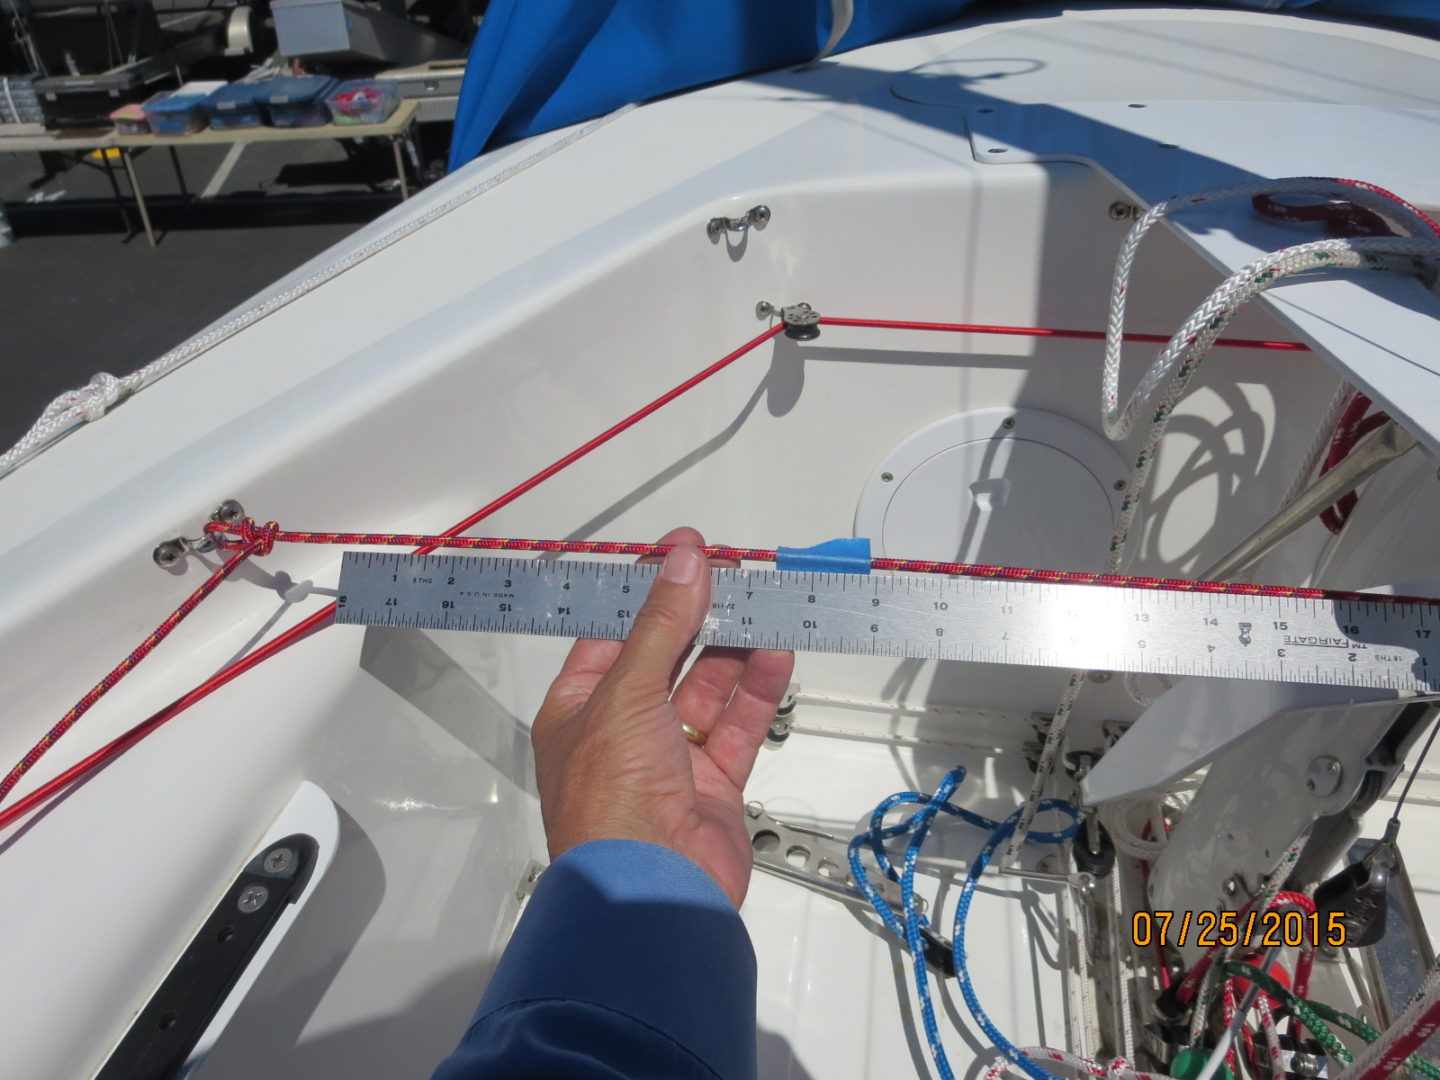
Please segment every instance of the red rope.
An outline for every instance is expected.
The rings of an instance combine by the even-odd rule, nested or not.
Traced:
[[[40,804],[102,766],[211,693],[258,664],[332,622],[335,608],[331,603],[229,666],[101,748],[0,811],[0,830],[6,827]]]
[[[1230,949],[1218,944],[1210,947],[1186,974],[1177,988],[1176,999],[1183,1004],[1188,1004],[1199,989],[1201,981],[1214,961],[1223,957]],[[1267,910],[1288,906],[1296,907],[1304,913],[1313,913],[1315,909],[1313,900],[1302,893],[1290,891],[1280,891],[1269,902]],[[1296,982],[1307,987],[1313,960],[1313,950],[1303,971],[1303,983],[1298,968]],[[1253,906],[1254,896],[1237,911],[1237,920],[1245,921]],[[1300,960],[1306,961],[1303,952]]]
[[[649,556],[667,554],[672,545],[610,541],[567,541],[455,536],[449,533],[439,535],[415,534],[292,531],[282,530],[273,522],[262,526],[248,518],[234,525],[211,523],[204,528],[222,550],[242,550],[259,543],[289,543],[358,546],[404,546],[418,548],[417,553],[427,554],[441,548],[500,551]],[[775,561],[776,550],[710,545],[703,549],[710,558],[758,561]]]
[[[1049,328],[1034,328],[1014,326],[827,317],[822,316],[819,322],[823,325],[865,328],[897,329],[1087,340],[1105,341],[1107,335],[1102,331]],[[1213,344],[1217,346],[1292,351],[1310,351],[1309,346],[1302,343],[1226,337],[1219,337]],[[1125,332],[1121,339],[1127,342],[1166,344],[1172,339],[1166,335]]]
[[[252,555],[268,553],[268,545],[263,551],[259,549],[259,542],[241,545],[238,551],[218,568],[138,646],[78,701],[11,769],[0,782],[0,799],[4,798],[34,764],[107,692],[142,661],[221,583]]]
[[[605,443],[779,334],[784,328],[782,324],[777,324],[672,389],[531,477],[459,523],[443,535],[449,537],[465,531]]]
[[[1153,941],[1154,962],[1158,979],[1162,990],[1168,990],[1172,984],[1172,978],[1168,965],[1162,936],[1157,934]],[[1145,895],[1149,895],[1148,885],[1150,876],[1150,861],[1142,858],[1136,860],[1142,877],[1142,887]],[[1140,835],[1141,841],[1150,840],[1153,831],[1151,823],[1147,820]]]
[[[336,606],[332,603],[227,668],[4,811],[0,813],[0,828],[4,828],[29,808],[110,760],[213,691],[258,663],[333,621]],[[260,527],[249,521],[251,541],[211,575],[161,626],[78,702],[0,781],[0,799],[4,798],[26,772],[115,684],[150,654],[193,608],[252,554],[269,554],[279,530],[274,521]],[[553,463],[438,536],[426,540],[450,540],[605,443],[780,333],[784,326],[775,325]],[[434,547],[420,547],[418,554],[430,553]]]
[[[1252,207],[1263,216],[1290,223],[1324,223],[1333,236],[1365,236],[1396,235],[1388,220],[1379,213],[1346,200],[1312,197],[1312,201],[1301,203],[1286,202],[1271,193],[1252,196]],[[1308,177],[1303,179],[1326,180],[1341,185],[1367,190],[1387,198],[1419,217],[1432,232],[1440,237],[1440,224],[1420,209],[1389,190],[1367,182],[1341,178]]]
[[[1151,591],[1173,591],[1310,600],[1440,605],[1440,598],[1418,597],[1300,587],[1138,576],[926,560],[875,558],[869,564],[876,570],[1056,584],[1112,587]],[[281,530],[274,522],[263,526],[247,518],[238,524],[209,523],[204,527],[222,549],[244,550],[281,543],[363,546],[414,546],[426,554],[442,547],[471,550],[647,556],[664,556],[674,545],[613,541],[574,541],[412,534],[291,531]],[[776,562],[776,550],[713,545],[701,549],[711,558]]]
[[[282,531],[274,521],[261,526],[247,520],[233,538],[221,527],[207,526],[207,531],[227,537],[220,545],[236,552],[123,661],[95,686],[0,780],[0,799],[4,798],[36,762],[115,684],[149,655],[198,604],[250,556],[268,554],[276,542],[416,545],[418,554],[427,554],[442,546],[491,550],[523,550],[618,554],[662,554],[666,549],[658,545],[605,542],[528,541],[457,536],[782,332],[784,326],[778,323],[553,463],[444,532],[435,536],[412,534],[296,533]],[[1065,583],[1322,599],[1429,602],[1422,599],[1268,586],[1252,586],[949,563],[879,559],[871,564],[878,569]],[[0,813],[0,829],[53,793],[105,763],[231,679],[334,620],[333,602],[226,669]],[[1104,340],[1103,332],[1062,329],[836,318],[821,318],[828,325],[1000,334]],[[773,550],[714,547],[706,549],[713,557],[773,561]],[[1309,351],[1304,344],[1221,338],[1216,344],[1238,347]],[[1161,343],[1169,340],[1162,335],[1126,334],[1125,340]]]
[[[1390,418],[1383,410],[1366,416],[1372,400],[1362,392],[1357,391],[1350,401],[1335,428],[1328,451],[1319,471],[1322,476],[1344,460],[1354,449],[1359,442],[1389,422]],[[1353,490],[1340,497],[1332,507],[1327,507],[1321,514],[1321,520],[1330,532],[1338,534],[1348,521],[1358,502],[1358,495]]]

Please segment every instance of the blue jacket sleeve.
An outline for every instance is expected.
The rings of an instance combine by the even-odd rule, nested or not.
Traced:
[[[749,937],[735,909],[716,883],[693,862],[670,850],[637,841],[603,840],[584,844],[560,856],[543,874],[457,1050],[441,1064],[433,1080],[744,1080],[756,1077],[755,960]]]

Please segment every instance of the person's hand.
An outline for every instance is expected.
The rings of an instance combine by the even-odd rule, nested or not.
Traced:
[[[542,813],[551,857],[589,840],[621,838],[652,842],[684,855],[708,871],[738,908],[748,888],[752,859],[741,794],[793,670],[793,652],[706,647],[677,686],[676,680],[711,600],[711,582],[699,532],[684,528],[671,531],[659,542],[678,546],[668,555],[626,642],[578,640],[546,696],[532,729]],[[703,748],[687,741],[682,721],[707,737]]]

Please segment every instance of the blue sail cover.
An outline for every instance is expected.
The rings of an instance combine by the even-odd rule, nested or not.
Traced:
[[[600,116],[622,105],[732,77],[805,62],[817,56],[829,36],[832,15],[831,0],[492,0],[470,51],[451,147],[450,167],[457,168],[491,147]],[[854,0],[854,16],[836,51],[845,51],[952,21],[977,0]],[[1440,4],[1435,0],[1215,0],[1220,6],[1349,17],[1440,37]]]

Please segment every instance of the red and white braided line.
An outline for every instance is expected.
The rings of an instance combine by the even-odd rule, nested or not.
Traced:
[[[173,611],[129,654],[80,699],[11,769],[0,781],[0,799],[4,798],[47,751],[58,740],[116,684],[151,653],[203,600],[253,554],[263,554],[252,546],[242,546]]]
[[[236,524],[208,523],[204,529],[222,550],[251,550],[258,555],[269,554],[275,543],[363,546],[406,546],[431,551],[444,548],[470,550],[644,556],[664,557],[674,546],[666,544],[611,541],[554,540],[414,534],[282,530],[273,522],[262,525],[248,518]],[[871,569],[1038,583],[1126,588],[1147,591],[1171,591],[1270,597],[1302,600],[1424,604],[1440,607],[1440,598],[1435,598],[1246,583],[1219,582],[1103,573],[876,557],[870,561]],[[777,550],[709,544],[701,549],[711,558],[775,563]]]
[[[1287,1072],[1279,1039],[1278,1031],[1272,1010],[1266,997],[1262,995],[1257,1001],[1256,1006],[1265,1037],[1270,1080],[1287,1080]]]
[[[1192,1045],[1199,1045],[1212,1006],[1219,991],[1219,962],[1240,948],[1240,943],[1231,947],[1217,945],[1209,949],[1186,975],[1177,988],[1177,998],[1182,1004],[1194,999],[1189,1025],[1189,1037]],[[1314,911],[1313,901],[1301,893],[1281,892],[1281,887],[1298,860],[1309,835],[1308,829],[1290,845],[1267,877],[1259,893],[1237,913],[1242,920],[1252,911],[1266,912],[1273,906],[1292,905]]]
[[[1048,1047],[1025,1047],[1020,1052],[1025,1056],[1039,1062],[1066,1066],[1082,1076],[1087,1076],[1097,1080],[1169,1080],[1169,1078],[1154,1074],[1137,1071],[1125,1057],[1118,1057],[1106,1065],[1086,1056]],[[1001,1080],[1009,1071],[1018,1067],[1008,1060],[1001,1060],[987,1070],[981,1080]]]

